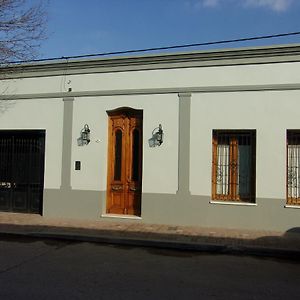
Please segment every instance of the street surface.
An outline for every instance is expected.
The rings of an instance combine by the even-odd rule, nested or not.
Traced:
[[[60,241],[25,239],[0,239],[0,299],[31,299],[138,299],[274,299],[300,299],[300,263],[296,261],[278,260],[248,257],[244,256],[212,255],[193,252],[186,252],[146,248],[126,247],[88,243],[75,243]]]

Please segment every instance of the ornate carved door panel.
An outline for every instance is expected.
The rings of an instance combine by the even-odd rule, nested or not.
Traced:
[[[140,215],[141,209],[142,166],[142,111],[129,108],[122,108],[108,112],[109,118],[108,165],[107,196],[107,213],[117,214]]]

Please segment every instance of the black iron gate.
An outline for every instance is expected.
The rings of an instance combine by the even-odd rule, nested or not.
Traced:
[[[0,131],[0,211],[20,212],[29,213],[42,213],[43,186],[44,180],[44,165],[45,143],[45,130],[18,130],[16,131]]]

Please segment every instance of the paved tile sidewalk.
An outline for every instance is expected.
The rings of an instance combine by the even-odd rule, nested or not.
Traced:
[[[148,224],[133,221],[118,221],[109,219],[96,221],[48,218],[37,215],[0,212],[0,235],[17,235],[48,238],[54,238],[109,243],[113,243],[144,246],[184,249],[230,253],[240,253],[261,255],[282,256],[291,256],[300,258],[300,232],[285,233],[268,231],[260,231],[240,230],[216,228],[204,228],[188,226],[179,226]]]

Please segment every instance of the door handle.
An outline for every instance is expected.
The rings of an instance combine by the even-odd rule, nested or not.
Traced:
[[[119,191],[123,189],[123,187],[121,186],[113,186],[110,188],[114,191]]]
[[[133,187],[128,188],[131,190],[129,191],[137,191],[137,188]]]
[[[14,183],[8,182],[0,182],[0,187],[6,189],[10,189],[10,188],[14,187]]]

